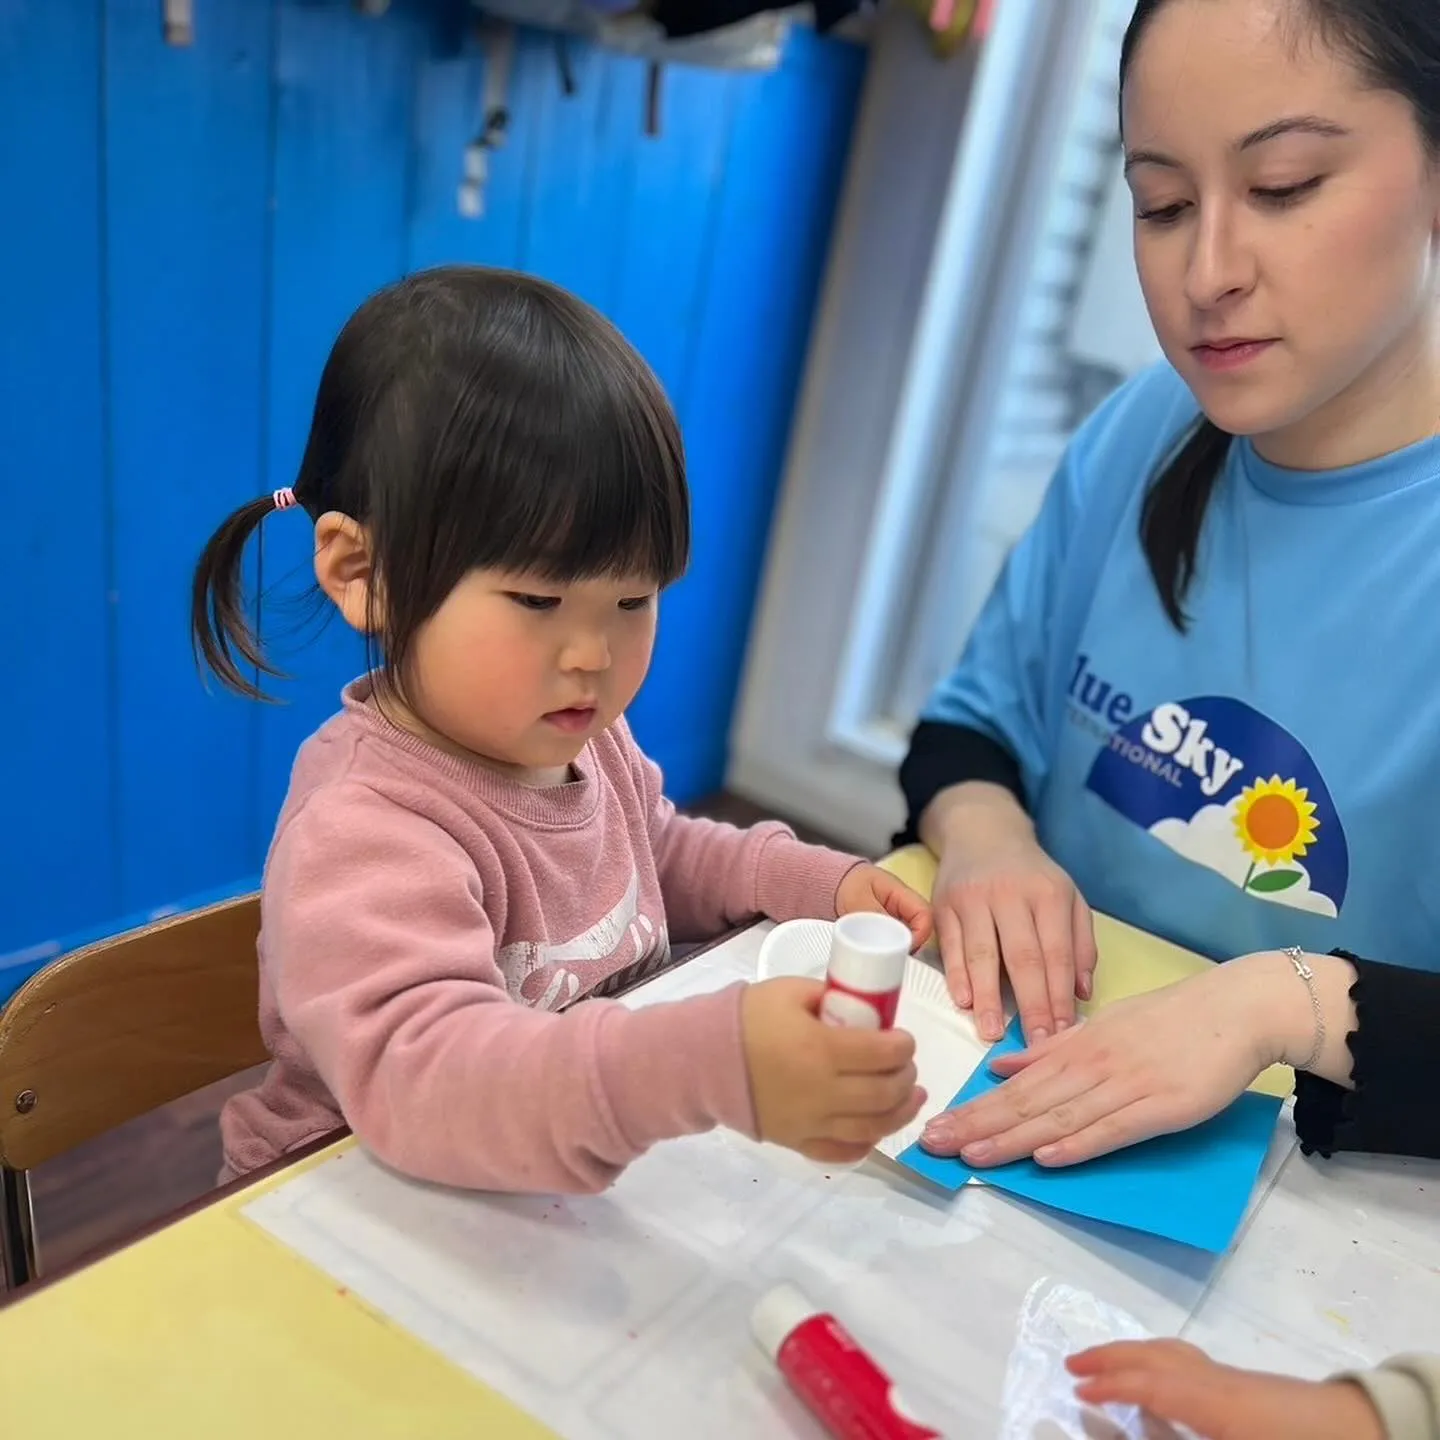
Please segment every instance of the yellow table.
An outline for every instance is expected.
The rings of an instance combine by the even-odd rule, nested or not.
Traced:
[[[322,1165],[354,1142],[345,1141],[252,1185],[220,1195],[213,1203],[103,1260],[0,1310],[0,1411],[6,1434],[28,1437],[135,1436],[251,1440],[270,1434],[380,1440],[384,1437],[531,1440],[551,1432],[373,1311],[239,1214],[252,1199],[310,1166]],[[1093,1007],[1176,980],[1209,963],[1104,917],[1096,918],[1102,960]],[[926,894],[935,870],[927,852],[916,849],[892,855],[885,865]],[[1256,1086],[1287,1095],[1293,1077],[1278,1068]]]
[[[241,1217],[239,1211],[257,1195],[354,1144],[348,1140],[257,1184],[226,1195],[210,1206],[0,1311],[0,1408],[5,1434],[20,1437],[204,1437],[208,1440],[263,1440],[267,1436],[343,1437],[347,1440],[442,1440],[540,1440],[551,1432],[407,1334],[393,1327],[314,1268]]]

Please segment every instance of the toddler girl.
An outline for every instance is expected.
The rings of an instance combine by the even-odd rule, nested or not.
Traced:
[[[655,1142],[723,1125],[833,1163],[860,1158],[922,1105],[907,1035],[830,1030],[816,1019],[817,985],[782,979],[634,1010],[603,998],[665,965],[672,941],[704,939],[745,921],[889,909],[927,939],[930,913],[919,897],[873,866],[799,841],[776,823],[743,830],[677,814],[622,718],[650,665],[659,592],[686,568],[690,509],[680,433],[660,386],[641,359],[600,315],[556,287],[515,273],[454,266],[413,275],[370,298],[344,327],[325,368],[296,485],[241,507],[210,539],[195,573],[192,623],[197,654],[230,689],[260,695],[242,665],[273,674],[248,623],[240,582],[245,541],[271,512],[299,507],[315,526],[315,574],[321,591],[372,646],[370,669],[343,692],[343,709],[301,747],[265,868],[259,950],[261,1024],[274,1061],[259,1087],[230,1101],[222,1120],[227,1172],[240,1175],[344,1123],[390,1166],[432,1182],[509,1191],[596,1191]]]

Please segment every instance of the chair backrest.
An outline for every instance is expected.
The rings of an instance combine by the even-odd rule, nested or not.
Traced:
[[[154,1108],[269,1059],[258,1028],[258,964],[259,896],[249,895],[160,921],[79,949],[37,972],[0,1011],[0,1163],[16,1171],[29,1169]]]

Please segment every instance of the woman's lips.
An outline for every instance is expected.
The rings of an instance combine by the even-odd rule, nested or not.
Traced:
[[[1238,370],[1248,365],[1265,353],[1277,343],[1274,339],[1223,341],[1197,345],[1192,348],[1192,353],[1201,365],[1210,370],[1220,372]]]

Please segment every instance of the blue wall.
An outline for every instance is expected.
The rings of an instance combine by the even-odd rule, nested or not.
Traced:
[[[562,94],[551,40],[523,34],[510,87],[512,133],[493,161],[483,220],[463,220],[454,203],[464,144],[475,131],[484,64],[460,0],[399,0],[382,20],[356,15],[347,0],[198,0],[193,48],[164,46],[157,0],[0,0],[0,650],[3,660],[0,953],[177,899],[257,871],[297,744],[334,708],[338,686],[361,667],[355,643],[336,624],[280,651],[298,678],[282,687],[288,705],[264,708],[204,691],[189,657],[188,575],[205,537],[233,506],[292,480],[321,363],[337,328],[365,294],[406,270],[452,259],[521,266],[566,284],[610,314],[656,366],[680,413],[690,449],[697,539],[693,572],[667,600],[654,670],[632,718],[682,801],[717,787],[771,510],[864,66],[856,48],[797,31],[780,72],[756,77],[667,68],[659,137],[643,135],[645,66],[577,46],[575,95]],[[308,575],[308,526],[290,516],[266,526],[264,586]],[[266,633],[304,618],[267,602]]]

